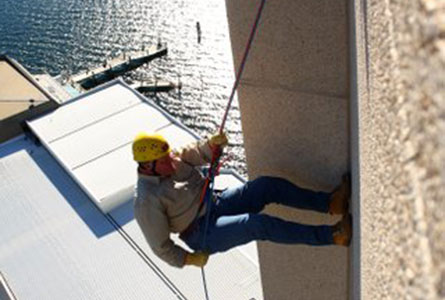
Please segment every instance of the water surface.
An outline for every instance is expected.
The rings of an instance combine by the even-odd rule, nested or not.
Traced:
[[[167,57],[155,61],[128,75],[131,78],[152,78],[181,82],[183,87],[180,92],[159,93],[155,96],[151,95],[158,104],[200,135],[205,136],[218,129],[234,80],[233,65],[225,5],[225,1],[207,0],[99,0],[0,0],[0,53],[6,53],[17,60],[33,73],[45,72],[55,75],[65,72],[74,73],[86,68],[100,65],[103,61],[125,51],[132,51],[161,42],[167,44],[169,53]],[[235,100],[225,127],[231,141],[228,150],[233,156],[227,164],[246,176],[246,169],[238,104]],[[198,22],[201,34],[199,42]]]

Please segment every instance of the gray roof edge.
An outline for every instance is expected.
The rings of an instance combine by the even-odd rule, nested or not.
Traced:
[[[0,143],[0,148],[7,146],[18,141],[22,139],[26,136],[23,132],[22,134],[20,134],[12,138]],[[1,159],[1,155],[0,157]]]
[[[5,277],[4,276],[0,270],[0,299],[11,300],[15,300],[17,299],[14,294],[12,290],[8,284]]]

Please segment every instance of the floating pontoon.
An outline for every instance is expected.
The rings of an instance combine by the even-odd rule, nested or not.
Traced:
[[[85,91],[104,83],[133,70],[155,59],[163,56],[167,54],[167,48],[160,45],[149,47],[149,50],[136,52],[129,54],[123,54],[109,61],[105,61],[102,66],[99,67],[92,70],[87,70],[79,74],[73,76],[68,80],[75,85],[80,85]]]

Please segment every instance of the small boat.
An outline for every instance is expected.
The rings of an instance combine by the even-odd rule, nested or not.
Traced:
[[[143,80],[130,84],[131,87],[138,91],[142,93],[153,92],[167,92],[174,89],[179,89],[183,88],[181,83],[175,84],[171,82],[167,81],[149,80]]]

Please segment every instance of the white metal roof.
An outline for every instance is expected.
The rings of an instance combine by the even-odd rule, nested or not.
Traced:
[[[100,88],[84,94],[70,102],[66,103],[56,110],[28,124],[48,149],[103,211],[108,212],[132,198],[134,184],[136,180],[136,168],[131,156],[131,143],[135,135],[141,131],[160,132],[170,140],[174,147],[196,140],[196,136],[147,99],[120,80],[116,80]]]
[[[122,238],[120,234],[71,179],[58,165],[47,151],[23,139],[6,148],[2,147],[1,155],[9,150],[13,152],[0,160],[0,183],[1,187],[0,202],[3,206],[0,210],[0,268],[10,287],[18,299],[145,299],[147,294],[154,299],[175,299],[174,294],[168,285],[162,283],[160,279]]]
[[[122,158],[131,161],[129,145],[135,131],[142,129],[152,129],[149,124],[138,125],[136,118],[149,119],[144,115],[133,114],[136,107],[165,123],[165,127],[153,128],[163,130],[164,134],[179,137],[178,144],[195,139],[195,135],[127,86],[122,81],[117,80],[64,105],[56,112],[35,121],[31,124],[46,146],[57,145],[48,151],[23,137],[0,145],[0,230],[0,270],[18,299],[204,299],[200,269],[191,267],[177,269],[169,266],[155,256],[149,248],[133,217],[132,202],[126,200],[127,186],[133,185],[135,180],[134,165],[123,163]],[[262,290],[255,242],[221,254],[213,255],[206,267],[207,282],[211,299],[262,299]],[[82,190],[103,200],[115,196],[114,209],[107,213],[97,207]],[[236,184],[236,177],[225,175],[216,184]],[[103,187],[104,182],[95,180],[94,176],[109,176],[108,184],[113,185],[109,190]],[[97,135],[104,134],[105,144],[99,144],[91,135]],[[120,114],[131,110],[131,119],[124,119]],[[106,168],[108,164],[117,165],[110,174]],[[64,140],[75,144],[62,146]],[[85,166],[89,171],[80,172]],[[96,129],[106,127],[109,131]],[[121,196],[115,192],[124,191]],[[82,188],[73,179],[81,184]]]

